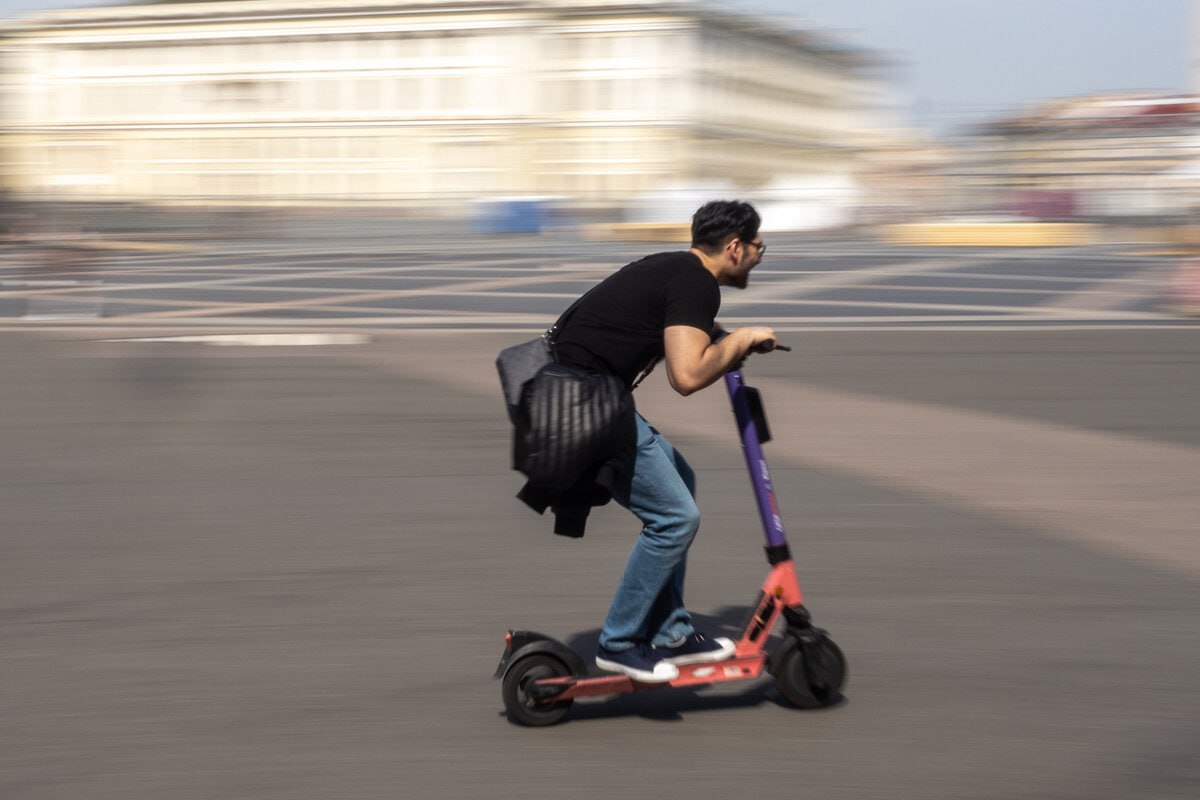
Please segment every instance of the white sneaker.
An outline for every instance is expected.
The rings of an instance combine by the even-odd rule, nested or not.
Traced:
[[[735,653],[736,645],[730,638],[719,638],[710,640],[700,633],[693,634],[675,642],[653,648],[666,656],[663,660],[669,664],[680,665],[717,662],[727,659]]]
[[[596,665],[602,669],[624,674],[639,682],[650,683],[663,683],[676,679],[679,675],[678,669],[653,648],[646,644],[640,644],[627,650],[615,652],[601,647],[598,651],[595,661]]]

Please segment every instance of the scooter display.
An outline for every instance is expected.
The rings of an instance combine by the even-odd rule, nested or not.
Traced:
[[[505,636],[505,648],[494,677],[502,679],[502,701],[511,720],[525,726],[545,726],[561,722],[576,699],[671,687],[690,687],[757,678],[765,671],[774,677],[779,692],[788,703],[799,708],[825,707],[838,701],[847,676],[846,657],[825,631],[814,626],[805,605],[762,447],[771,438],[759,391],[745,384],[741,368],[724,375],[766,539],[766,555],[770,568],[732,656],[723,661],[679,666],[679,677],[664,683],[642,683],[622,674],[591,674],[584,659],[571,647],[549,636],[526,630],[509,630]],[[770,648],[767,641],[781,619],[785,625],[781,640]]]

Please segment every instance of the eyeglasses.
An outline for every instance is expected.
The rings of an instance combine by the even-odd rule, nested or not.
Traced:
[[[748,242],[743,242],[743,244],[751,245],[755,247],[758,254],[765,254],[766,249],[767,245],[761,241],[759,242],[750,241]]]

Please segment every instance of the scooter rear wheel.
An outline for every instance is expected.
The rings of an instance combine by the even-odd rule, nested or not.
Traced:
[[[840,699],[847,672],[845,656],[837,645],[823,633],[807,643],[795,642],[782,659],[776,677],[777,688],[788,702],[798,708],[817,708],[829,706]]]
[[[559,701],[538,701],[529,690],[530,685],[535,681],[547,678],[570,676],[571,672],[565,663],[553,656],[541,653],[523,657],[509,667],[503,678],[502,694],[505,707],[511,719],[522,725],[535,727],[552,725],[560,721],[573,704],[573,700]]]

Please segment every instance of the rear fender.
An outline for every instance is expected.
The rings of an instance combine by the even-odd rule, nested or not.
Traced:
[[[509,666],[525,656],[542,653],[554,656],[566,664],[572,675],[582,676],[587,674],[587,667],[583,660],[575,651],[565,644],[551,637],[533,631],[509,630],[506,636],[506,646],[493,678],[501,678],[507,671]]]

